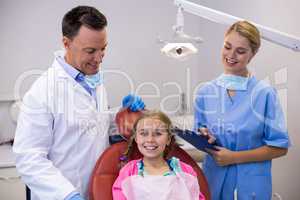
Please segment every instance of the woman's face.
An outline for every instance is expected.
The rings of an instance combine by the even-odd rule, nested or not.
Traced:
[[[248,74],[247,64],[248,64],[254,55],[254,54],[251,49],[248,39],[242,36],[238,33],[234,31],[233,31],[228,34],[225,37],[224,41],[224,45],[222,49],[222,61],[224,68],[224,73],[226,74],[230,74],[242,76],[247,76]]]
[[[145,160],[146,159],[159,159],[163,158],[163,154],[167,144],[168,145],[169,145],[171,140],[166,126],[163,122],[158,119],[152,118],[145,118],[138,122],[136,130],[136,136],[135,140],[137,144],[139,150],[143,155]]]

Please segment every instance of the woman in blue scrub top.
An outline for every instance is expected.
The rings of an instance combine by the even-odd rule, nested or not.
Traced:
[[[195,102],[195,128],[203,134],[208,136],[210,142],[217,141],[220,146],[217,151],[211,150],[204,160],[203,169],[209,184],[211,195],[213,200],[232,200],[236,195],[238,200],[254,199],[265,200],[270,200],[272,195],[271,160],[286,154],[290,145],[283,114],[277,96],[275,89],[266,83],[258,80],[250,73],[247,67],[248,64],[257,52],[260,46],[260,35],[258,29],[253,25],[246,21],[239,21],[232,25],[225,34],[224,45],[222,49],[222,62],[224,66],[224,73],[214,80],[209,82],[198,90]]]

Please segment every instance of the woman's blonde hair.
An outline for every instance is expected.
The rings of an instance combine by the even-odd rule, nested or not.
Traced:
[[[238,21],[230,26],[230,28],[226,31],[225,36],[226,36],[232,32],[234,31],[238,33],[242,36],[246,38],[249,42],[252,52],[253,53],[255,54],[258,50],[261,44],[261,38],[260,33],[256,26],[247,21]]]
[[[168,157],[169,152],[170,152],[176,143],[174,135],[172,133],[172,127],[173,129],[172,123],[168,116],[162,112],[160,111],[154,110],[152,111],[147,111],[143,112],[142,116],[136,121],[133,127],[132,134],[132,135],[129,141],[127,150],[126,151],[124,154],[125,155],[127,159],[132,159],[133,153],[137,152],[135,151],[139,152],[137,145],[135,141],[137,129],[137,126],[140,121],[151,118],[151,119],[155,119],[159,120],[165,124],[167,133],[170,138],[170,142],[169,145],[166,146],[164,153],[164,159],[167,159]]]

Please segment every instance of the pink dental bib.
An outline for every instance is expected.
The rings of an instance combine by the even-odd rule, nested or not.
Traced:
[[[127,200],[142,200],[140,199],[147,200],[199,200],[199,186],[197,180],[197,178],[189,174],[183,173],[178,173],[175,175],[165,176],[161,176],[147,175],[143,176],[137,175],[129,177],[122,183],[122,190]]]

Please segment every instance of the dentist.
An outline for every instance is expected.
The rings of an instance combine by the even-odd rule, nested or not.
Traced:
[[[87,6],[78,6],[66,13],[62,22],[63,44],[66,52],[57,52],[52,66],[38,78],[24,97],[16,131],[13,150],[16,156],[16,167],[26,185],[31,189],[31,200],[77,200],[88,199],[88,187],[89,179],[97,159],[108,145],[108,132],[114,125],[114,115],[108,111],[107,96],[99,68],[105,53],[107,45],[106,17],[95,8]],[[143,101],[135,104],[139,107],[144,106]]]
[[[258,80],[250,73],[247,66],[258,51],[260,44],[260,35],[258,29],[253,25],[246,21],[240,21],[233,24],[226,32],[221,55],[224,68],[224,73],[214,80],[209,82],[198,90],[195,102],[195,128],[200,130],[201,133],[208,136],[210,142],[216,141],[222,147],[217,147],[219,151],[209,150],[210,153],[205,157],[203,165],[204,173],[208,181],[211,193],[212,200],[230,200],[234,199],[245,200],[251,199],[270,200],[272,193],[272,184],[271,171],[272,159],[283,156],[287,153],[290,142],[285,124],[284,117],[275,89],[266,83]]]

